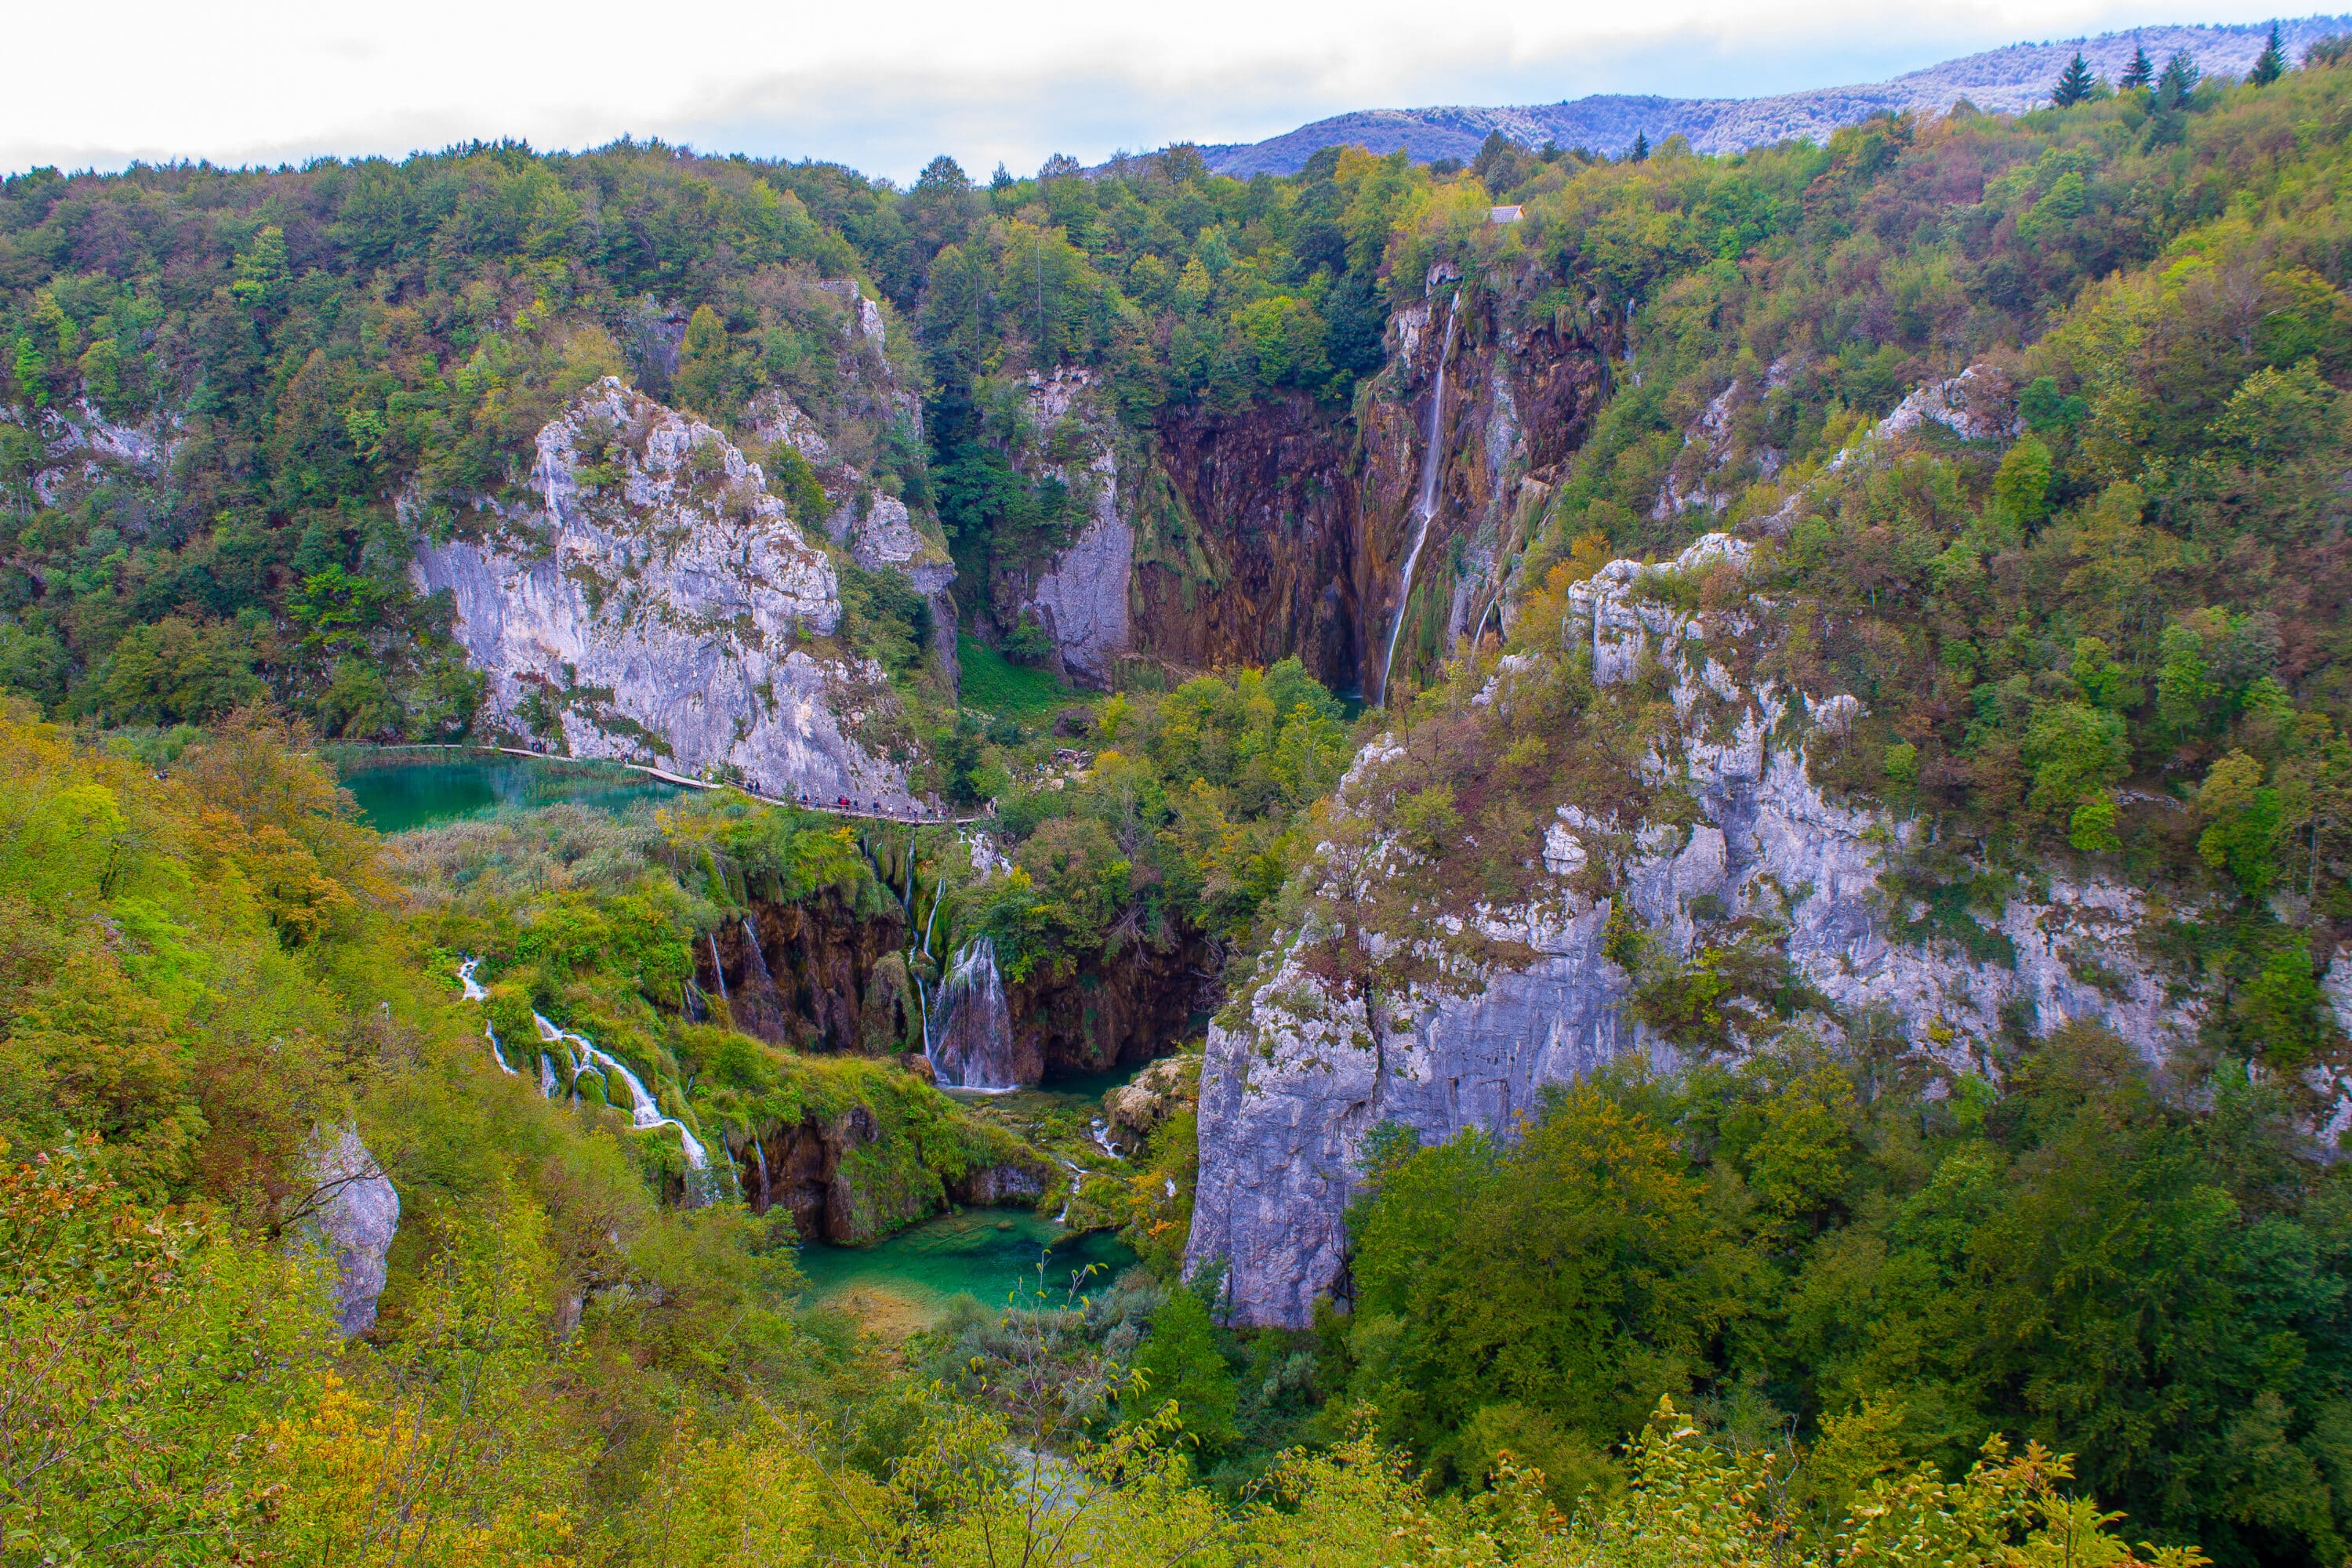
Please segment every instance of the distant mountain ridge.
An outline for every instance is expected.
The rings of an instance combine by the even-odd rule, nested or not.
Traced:
[[[2138,47],[2158,65],[2176,50],[2187,50],[2206,73],[2244,74],[2264,46],[2270,23],[2239,26],[2156,26],[2069,40],[2017,45],[1949,60],[1879,83],[1827,88],[1756,99],[1689,99],[1609,94],[1544,105],[1487,107],[1453,106],[1356,111],[1325,119],[1266,141],[1202,148],[1210,169],[1235,176],[1296,173],[1315,151],[1332,144],[1363,145],[1381,154],[1402,148],[1416,163],[1448,157],[1468,160],[1492,131],[1529,147],[1551,142],[1614,156],[1645,134],[1653,144],[1681,133],[1697,152],[1726,153],[1802,136],[1823,142],[1835,129],[1885,111],[1944,114],[1961,98],[1985,111],[2018,112],[2047,100],[2053,82],[2077,49],[2110,81],[2121,74]],[[2316,38],[2352,29],[2352,16],[2312,16],[2279,24],[2292,59]]]

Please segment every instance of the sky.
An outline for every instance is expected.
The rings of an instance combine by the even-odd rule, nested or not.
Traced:
[[[384,7],[284,0],[225,5],[179,0],[117,0],[100,12],[57,5],[27,6],[8,26],[14,69],[0,69],[0,174],[47,164],[115,170],[134,160],[270,163],[433,149],[473,139],[520,138],[541,149],[593,147],[628,133],[719,153],[832,160],[905,183],[941,151],[982,178],[999,163],[1024,174],[1057,151],[1089,163],[1178,141],[1252,142],[1343,110],[1385,107],[1548,102],[1599,91],[1743,97],[1874,80],[1985,48],[2161,23],[2261,21],[2254,1],[2125,7],[2101,0],[1971,0],[1930,6],[1852,0],[1648,0],[1638,5],[1495,0],[1299,4],[1285,0],[1186,0],[1181,4],[894,1],[888,6],[721,0],[520,5],[507,0],[426,0]]]

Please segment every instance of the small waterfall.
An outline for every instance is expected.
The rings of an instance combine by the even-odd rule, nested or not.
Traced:
[[[1403,567],[1375,705],[1383,710],[1396,644],[1407,609],[1415,567],[1435,510],[1443,464],[1443,422],[1445,399],[1445,374],[1455,340],[1460,290],[1456,290],[1450,304],[1444,336],[1425,426],[1423,461],[1414,509],[1415,528]]]
[[[1065,1202],[1054,1223],[1066,1226],[1075,1195],[1086,1174],[1085,1169],[1076,1163],[1064,1159],[1062,1163],[1069,1173],[1069,1181],[1066,1190]]]
[[[958,952],[942,986],[941,1008],[935,1034],[927,1036],[927,1053],[937,1084],[946,1087],[989,1092],[1009,1092],[1024,1086],[1013,1059],[1014,1046],[1008,1005],[992,940],[984,937],[966,944]]]
[[[722,1002],[729,1000],[723,969],[713,931],[707,933],[712,959],[718,989]]]
[[[737,1028],[772,1041],[782,1042],[787,1037],[789,1023],[788,1011],[766,963],[754,921],[748,915],[741,921],[741,932],[746,952],[741,994],[731,1001],[730,1015]]]
[[[556,1098],[562,1087],[557,1077],[552,1060],[549,1055],[543,1052],[540,1054],[541,1087],[544,1097],[551,1100]]]
[[[486,1001],[487,992],[475,978],[475,973],[481,960],[478,957],[469,957],[458,966],[457,974],[461,984],[463,999],[478,1003]],[[514,1077],[516,1072],[504,1056],[501,1044],[492,1025],[486,1018],[485,1036],[490,1046],[496,1061],[501,1071]]]
[[[772,1205],[770,1172],[760,1140],[755,1138],[751,1143],[758,1177],[757,1210],[764,1214]]]
[[[642,1131],[671,1126],[678,1131],[688,1172],[688,1205],[707,1203],[716,1195],[705,1148],[683,1122],[664,1115],[645,1085],[627,1066],[579,1034],[562,1029],[536,1011],[533,1016],[543,1044],[564,1047],[572,1067],[572,1080],[593,1071],[608,1084],[616,1075],[628,1091],[633,1125]]]
[[[1123,1160],[1123,1156],[1110,1140],[1108,1134],[1108,1121],[1097,1117],[1091,1121],[1090,1137],[1113,1160]]]

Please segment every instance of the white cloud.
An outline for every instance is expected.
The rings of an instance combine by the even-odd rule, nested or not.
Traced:
[[[1208,0],[1182,5],[1080,5],[1015,0],[989,6],[909,0],[885,6],[730,4],[723,0],[524,7],[506,0],[441,0],[370,10],[279,1],[215,7],[129,0],[95,19],[74,6],[36,6],[11,21],[11,49],[20,62],[81,61],[75,68],[16,69],[0,103],[0,170],[201,157],[232,163],[403,152],[477,138],[522,137],[541,147],[593,145],[627,132],[754,154],[829,158],[904,180],[941,150],[982,175],[999,160],[1025,172],[1055,150],[1088,159],[1175,140],[1251,141],[1337,111],[1379,106],[1544,101],[1603,90],[1738,97],[1877,79],[1976,48],[2143,23],[2261,19],[2248,3],[2125,12],[2101,0],[2052,5],[1998,0],[1906,14],[1858,0],[1657,0],[1638,8],[1494,0],[1339,5]]]

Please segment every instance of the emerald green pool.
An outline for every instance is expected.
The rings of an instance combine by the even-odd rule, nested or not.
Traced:
[[[1087,1297],[1109,1285],[1136,1258],[1111,1232],[1067,1233],[1051,1220],[1026,1210],[975,1208],[929,1220],[867,1248],[804,1244],[798,1261],[813,1298],[821,1301],[864,1290],[890,1298],[923,1324],[938,1321],[958,1294],[969,1294],[992,1310],[1007,1304],[1035,1305],[1041,1289],[1054,1306],[1066,1302],[1076,1272],[1097,1266],[1076,1287]]]
[[[616,766],[503,757],[494,753],[461,753],[457,759],[370,763],[346,768],[340,781],[356,800],[362,819],[381,832],[392,834],[486,816],[501,809],[530,809],[564,802],[617,814],[639,801],[667,801],[680,793],[680,787]]]

